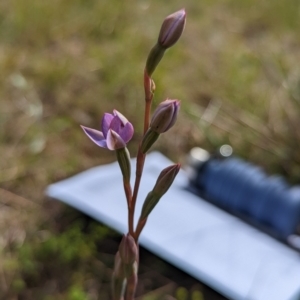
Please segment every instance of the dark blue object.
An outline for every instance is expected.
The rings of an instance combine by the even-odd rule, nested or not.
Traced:
[[[295,233],[300,223],[300,186],[291,188],[282,177],[276,176],[269,177],[261,168],[250,164],[238,158],[231,157],[226,159],[222,159],[212,158],[205,162],[199,169],[194,184],[209,200],[227,210],[245,218],[248,221],[265,229],[281,239],[286,240],[289,235]]]

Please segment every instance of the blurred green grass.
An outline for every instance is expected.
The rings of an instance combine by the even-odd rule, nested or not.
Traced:
[[[106,163],[115,160],[113,154],[100,149],[88,141],[79,128],[79,124],[97,128],[103,113],[117,108],[135,125],[136,135],[128,147],[134,157],[141,132],[143,96],[142,73],[146,57],[157,36],[160,25],[165,16],[183,7],[187,10],[188,19],[184,35],[175,47],[169,50],[154,75],[156,85],[155,104],[168,97],[182,99],[182,110],[177,124],[169,134],[159,140],[155,148],[174,160],[182,160],[192,146],[201,146],[211,151],[224,143],[230,143],[238,155],[263,166],[269,171],[283,174],[292,182],[299,182],[300,106],[300,2],[296,0],[243,0],[163,1],[130,0],[126,1],[64,0],[45,1],[35,0],[0,1],[0,181],[1,201],[5,201],[5,212],[17,218],[13,223],[11,218],[6,218],[1,222],[2,248],[3,257],[11,255],[9,267],[0,265],[7,278],[0,281],[0,290],[6,290],[13,296],[30,290],[26,285],[23,266],[18,263],[28,240],[33,254],[38,246],[31,237],[34,233],[46,230],[50,236],[59,234],[48,224],[46,229],[41,227],[45,219],[49,222],[55,213],[48,215],[45,210],[43,192],[47,185],[98,164]],[[72,283],[66,288],[55,291],[67,299],[98,299],[79,296],[86,291],[72,289]],[[11,235],[9,228],[21,229],[16,247],[9,249]],[[20,196],[25,197],[30,204],[19,207]],[[53,299],[42,295],[33,294],[35,299]],[[7,191],[12,193],[7,201]],[[10,281],[16,284],[3,284]]]

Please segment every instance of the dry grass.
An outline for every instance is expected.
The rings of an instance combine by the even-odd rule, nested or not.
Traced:
[[[211,150],[224,143],[232,144],[237,154],[266,167],[269,171],[283,173],[293,182],[299,182],[300,104],[300,23],[300,5],[298,0],[192,1],[178,1],[166,2],[141,0],[117,1],[75,0],[69,1],[12,0],[0,2],[0,72],[1,76],[0,103],[0,198],[1,207],[0,224],[1,239],[0,290],[15,299],[101,299],[96,296],[86,296],[87,285],[82,284],[83,290],[78,291],[73,287],[83,282],[88,271],[83,268],[81,272],[67,265],[64,277],[72,271],[76,275],[60,288],[48,282],[45,286],[30,287],[29,270],[21,263],[25,252],[29,250],[34,266],[37,254],[44,251],[41,245],[56,237],[59,243],[63,233],[71,229],[67,226],[55,227],[63,221],[59,212],[45,210],[43,193],[47,185],[93,166],[114,160],[113,154],[99,149],[89,142],[79,129],[79,123],[96,128],[103,112],[117,108],[135,124],[137,134],[129,147],[133,156],[141,133],[141,106],[143,102],[142,72],[146,56],[155,38],[163,17],[185,5],[188,15],[188,22],[184,35],[178,45],[169,51],[154,76],[157,87],[155,98],[156,103],[167,97],[182,99],[182,111],[178,124],[168,136],[159,140],[156,148],[175,160],[181,160],[192,146],[199,145]],[[79,270],[86,260],[78,254]],[[94,263],[93,251],[89,254],[88,265]],[[41,234],[43,238],[39,243],[34,237]],[[39,266],[45,262],[46,258],[38,261]],[[50,221],[56,218],[55,225]]]

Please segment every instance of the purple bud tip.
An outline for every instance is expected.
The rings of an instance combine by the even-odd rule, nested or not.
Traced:
[[[175,100],[167,99],[158,105],[158,106],[153,114],[150,125],[150,127],[153,131],[158,133],[160,134],[167,131],[168,130],[173,126],[177,118],[178,113],[180,108],[180,102],[179,100]]]
[[[174,45],[178,40],[182,34],[183,31],[185,26],[186,20],[186,13],[185,9],[182,9],[166,17],[161,27],[160,34],[159,32],[158,44],[162,47],[166,49]]]

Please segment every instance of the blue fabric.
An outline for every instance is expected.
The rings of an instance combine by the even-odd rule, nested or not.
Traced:
[[[197,177],[198,182],[196,183],[204,192],[207,197],[213,202],[233,212],[244,215],[258,225],[267,226],[281,238],[286,239],[288,235],[294,233],[300,221],[300,186],[291,188],[281,176],[274,176],[268,177],[262,169],[237,158],[229,158],[224,160],[212,159],[206,163],[205,167],[201,169],[201,176]]]

